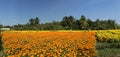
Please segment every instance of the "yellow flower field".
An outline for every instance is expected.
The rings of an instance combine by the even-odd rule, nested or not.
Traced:
[[[99,41],[105,41],[116,42],[120,42],[120,30],[100,30],[96,32],[97,34],[96,33],[98,40]]]

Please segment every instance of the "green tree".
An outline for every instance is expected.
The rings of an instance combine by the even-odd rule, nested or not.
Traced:
[[[66,16],[62,18],[64,19],[61,21],[62,26],[66,28],[64,29],[73,29],[75,25],[75,20],[73,16],[69,16],[69,17]]]
[[[109,29],[116,29],[117,26],[115,25],[117,25],[115,21],[116,20],[109,19],[107,22],[109,23],[107,24]]]
[[[41,24],[41,29],[44,30],[53,30],[54,28],[53,23],[52,23],[48,22],[50,23]]]
[[[61,25],[64,27],[68,27],[68,17],[66,16],[64,17],[63,18],[61,22]]]
[[[69,16],[70,21],[69,19],[70,22],[69,23],[70,28],[73,29],[74,29],[75,25],[75,18],[73,16]]]
[[[29,21],[29,26],[30,24],[29,28],[33,30],[34,29],[38,29],[36,30],[40,29],[40,26],[39,21],[40,21],[38,17],[34,18],[35,19],[31,18]]]
[[[29,21],[29,24],[33,26],[35,23],[34,19],[32,17]]]
[[[97,19],[94,23],[94,29],[97,30],[99,29],[101,24],[99,19]]]
[[[81,29],[80,24],[80,20],[76,20],[75,25],[75,29],[80,30]]]
[[[80,19],[80,25],[81,29],[86,30],[84,29],[88,29],[89,24],[87,22],[86,17],[82,15]]]
[[[87,20],[88,25],[89,23],[88,29],[91,29],[89,30],[93,29],[93,26],[94,22],[92,20],[88,19]]]
[[[35,27],[37,30],[40,29],[40,21],[38,17],[37,16],[34,20],[35,22]]]
[[[53,24],[54,29],[53,27],[54,30],[59,30],[63,28],[60,23],[61,22],[55,21],[52,22]]]
[[[35,21],[35,25],[39,25],[40,23],[39,24],[40,21],[38,17],[37,17],[33,20]]]
[[[109,29],[108,26],[109,26],[107,22],[107,20],[100,20],[100,24],[97,26],[100,27],[96,30],[104,30]]]
[[[2,28],[3,27],[0,23],[0,28]]]

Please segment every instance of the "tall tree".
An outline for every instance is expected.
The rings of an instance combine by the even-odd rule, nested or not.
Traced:
[[[35,19],[35,24],[38,25],[39,25],[40,20],[39,19],[37,16]]]
[[[100,20],[100,21],[95,23],[99,24],[96,26],[98,27],[97,30],[104,30],[109,29],[108,26],[107,20]]]
[[[38,17],[37,17],[34,19],[35,23],[35,27],[37,30],[40,29],[40,22],[39,24],[40,21]]]
[[[112,29],[116,29],[116,24],[115,20],[110,19],[106,22],[108,22],[108,28]]]
[[[73,28],[75,24],[75,20],[73,16],[69,16],[69,17],[66,16],[62,18],[64,19],[61,21],[61,23],[63,26],[64,27],[66,28],[64,29],[72,29]]]
[[[39,29],[40,23],[39,25],[39,21],[40,21],[38,17],[34,18],[35,19],[31,18],[29,21],[29,26],[30,24],[29,28],[32,29]]]
[[[80,20],[76,20],[75,25],[75,29],[80,30],[81,29],[80,24]]]
[[[93,29],[93,26],[94,22],[92,20],[88,19],[87,20],[88,25],[89,23],[88,29]]]
[[[94,23],[94,29],[96,30],[97,29],[98,30],[99,29],[101,24],[100,25],[100,20],[98,18]]]
[[[61,22],[61,25],[65,26],[63,27],[68,26],[68,22],[67,24],[68,21],[68,17],[66,16],[64,17],[63,18]]]
[[[87,22],[86,17],[82,15],[80,19],[80,26],[82,30],[83,28],[83,30],[87,29],[89,24]]]
[[[74,29],[75,24],[75,20],[73,16],[70,16],[68,17],[69,21],[68,19],[68,24],[70,28],[70,29]]]
[[[35,22],[33,18],[32,17],[29,21],[29,24],[33,26]]]

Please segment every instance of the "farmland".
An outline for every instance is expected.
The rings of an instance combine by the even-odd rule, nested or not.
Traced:
[[[0,0],[0,49],[0,57],[120,57],[120,15],[119,11],[120,9],[120,0],[14,0]]]
[[[120,30],[96,30],[88,31],[84,30],[68,31],[64,30],[56,31],[32,31],[28,30],[30,31],[6,31],[2,32],[2,38],[3,56],[10,57],[98,57],[111,57],[109,56],[115,57],[119,56],[120,52],[120,34]]]
[[[17,57],[23,56],[27,57],[25,56],[36,57],[73,57],[86,56],[88,57],[97,56],[97,52],[95,48],[96,46],[96,40],[94,36],[96,34],[93,32],[33,32],[35,31],[31,32],[27,32],[23,31],[25,32],[4,32],[2,33],[3,35],[2,39],[3,43],[4,52],[5,56],[9,56],[10,57],[10,56]]]
[[[96,32],[97,48],[96,46],[96,48],[98,51],[98,57],[119,57],[120,55],[120,30],[99,30],[94,32]]]

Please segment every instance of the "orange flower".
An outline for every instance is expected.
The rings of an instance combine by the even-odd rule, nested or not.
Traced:
[[[24,32],[19,31],[17,32],[8,32],[10,33],[4,32],[3,35],[2,39],[3,43],[3,46],[4,50],[7,55],[16,55],[18,54],[24,56],[29,55],[27,56],[35,57],[31,55],[34,55],[38,57],[51,56],[62,57],[66,56],[75,57],[79,52],[79,55],[83,55],[92,57],[96,55],[96,50],[92,49],[96,47],[96,43],[95,34],[94,32],[70,32],[72,33],[66,32],[36,32],[34,31],[30,32],[32,31]]]
[[[44,55],[42,54],[40,54],[40,57],[44,57]]]

